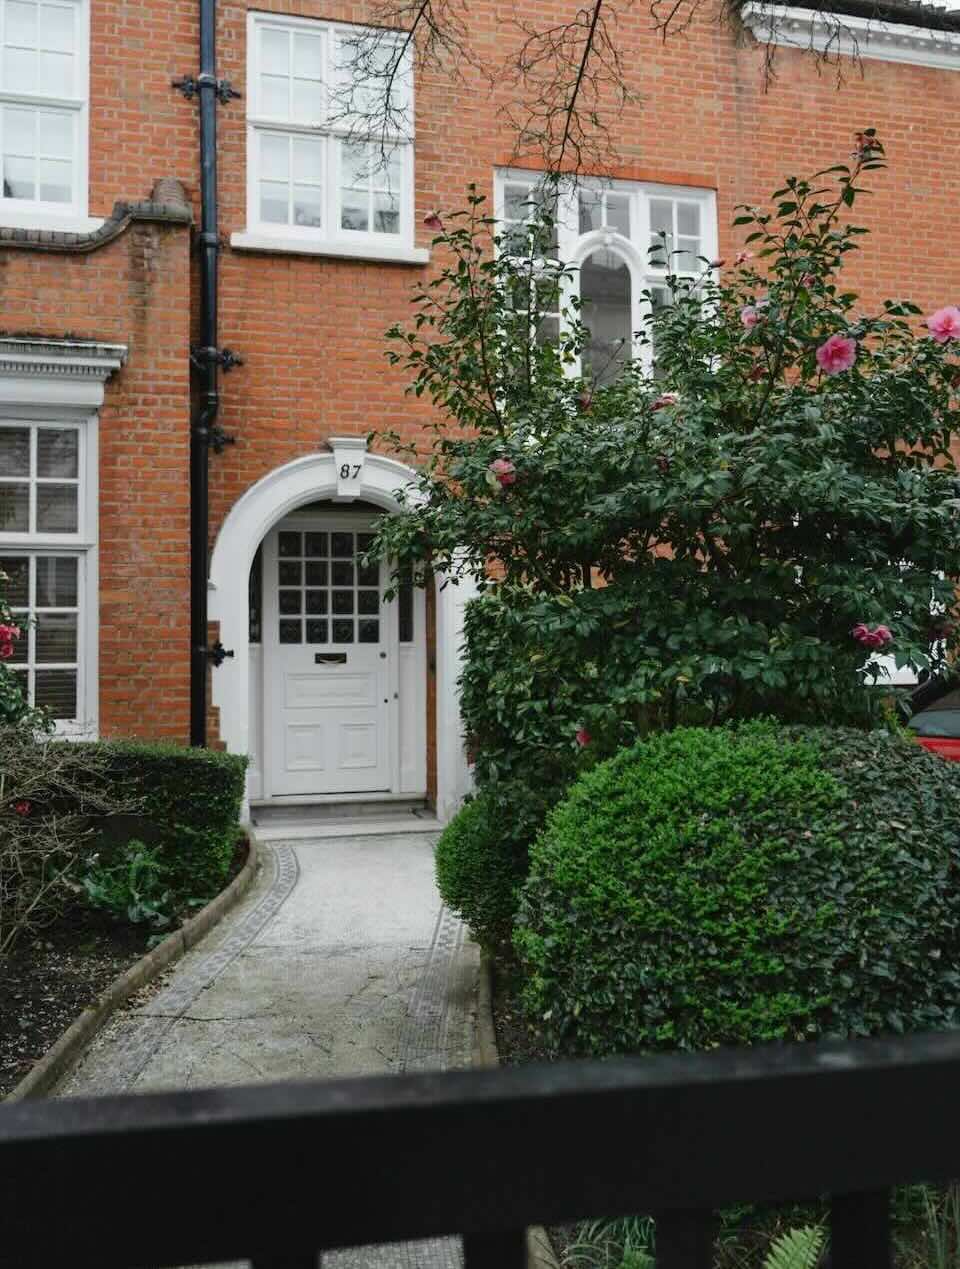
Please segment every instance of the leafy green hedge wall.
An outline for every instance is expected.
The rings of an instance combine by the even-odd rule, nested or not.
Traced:
[[[168,884],[184,897],[207,897],[218,890],[227,874],[237,840],[247,758],[219,751],[132,740],[95,741],[95,747],[107,758],[107,768],[118,789],[126,791],[136,808],[129,814],[113,817],[105,823],[102,838],[106,847],[135,838],[160,847]]]

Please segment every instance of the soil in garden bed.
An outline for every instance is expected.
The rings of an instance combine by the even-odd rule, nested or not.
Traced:
[[[92,1004],[113,981],[146,953],[151,935],[171,933],[176,926],[158,932],[151,927],[119,924],[104,914],[78,906],[55,923],[36,933],[27,935],[0,961],[0,1099],[7,1095],[83,1011]],[[246,840],[239,841],[225,887],[241,869],[246,858]],[[181,914],[181,922],[190,918],[198,910],[192,907]]]

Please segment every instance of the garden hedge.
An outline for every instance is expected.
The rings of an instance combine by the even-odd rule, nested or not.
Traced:
[[[649,738],[592,769],[575,783],[532,848],[514,942],[525,973],[524,1007],[549,1049],[578,1054],[605,1054],[942,1028],[960,1022],[960,765],[946,762],[898,734],[752,723],[737,727],[680,729]]]
[[[247,758],[221,751],[134,740],[95,741],[95,748],[105,755],[111,778],[137,803],[135,812],[106,821],[101,838],[105,845],[122,844],[134,837],[161,848],[167,883],[182,897],[207,898],[220,888],[228,872],[237,840]]]

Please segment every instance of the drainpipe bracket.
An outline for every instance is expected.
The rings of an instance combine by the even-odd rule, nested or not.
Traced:
[[[209,428],[207,440],[210,446],[216,454],[222,454],[227,445],[231,445],[236,443],[236,436],[226,433],[219,423],[215,423]]]
[[[218,364],[225,373],[237,366],[243,366],[244,360],[233,350],[226,347],[220,349],[208,346],[193,345],[190,352],[190,360],[195,369],[202,370],[209,364]]]
[[[191,99],[198,95],[202,88],[212,88],[222,104],[227,104],[231,99],[241,98],[241,93],[233,87],[229,80],[219,79],[207,73],[202,73],[197,76],[186,75],[172,80],[171,85],[182,93],[185,98]]]

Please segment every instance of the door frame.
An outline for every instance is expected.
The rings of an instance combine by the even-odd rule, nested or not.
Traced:
[[[262,747],[263,798],[280,803],[289,799],[302,799],[306,796],[330,800],[349,796],[355,798],[363,795],[331,792],[310,795],[277,793],[275,789],[277,778],[277,757],[271,707],[272,692],[277,690],[281,669],[279,658],[280,645],[265,632],[275,630],[278,619],[278,586],[273,578],[268,585],[268,575],[276,571],[268,566],[278,558],[275,546],[279,532],[286,529],[329,532],[348,531],[356,533],[373,531],[381,517],[373,513],[346,513],[333,507],[330,511],[301,510],[293,512],[273,525],[264,538],[262,599],[263,611],[261,658],[263,715],[261,725]],[[386,636],[381,646],[387,653],[386,682],[387,704],[385,724],[387,787],[369,792],[371,799],[395,793],[400,787],[399,615],[397,602],[383,603],[382,596],[389,580],[386,563],[380,562],[381,623]]]

